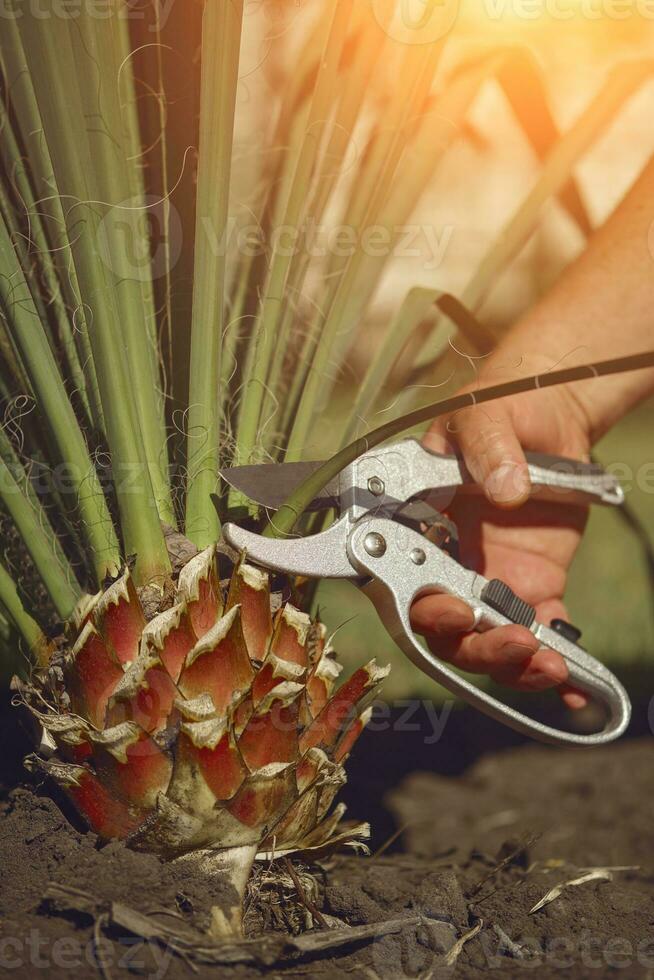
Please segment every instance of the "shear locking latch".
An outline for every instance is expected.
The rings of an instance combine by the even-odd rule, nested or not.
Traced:
[[[483,588],[480,595],[481,600],[514,623],[530,628],[536,617],[536,611],[534,607],[516,595],[506,583],[498,579],[491,579]]]

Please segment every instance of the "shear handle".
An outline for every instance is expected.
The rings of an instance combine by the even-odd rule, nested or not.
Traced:
[[[607,710],[607,721],[602,732],[590,734],[566,732],[541,723],[505,704],[461,677],[418,642],[411,628],[409,614],[414,598],[430,592],[446,593],[461,598],[473,608],[478,619],[477,629],[482,630],[496,626],[509,625],[512,621],[485,603],[479,596],[487,580],[462,566],[443,551],[413,530],[381,517],[362,519],[354,528],[348,540],[349,559],[362,575],[372,577],[363,590],[372,601],[389,634],[415,666],[478,709],[518,731],[547,743],[583,746],[596,746],[614,740],[624,732],[630,720],[631,705],[624,688],[606,667],[575,644],[542,624],[533,624],[532,629],[543,645],[554,649],[564,657],[569,670],[570,683],[603,703]]]
[[[477,494],[482,492],[461,458],[454,455],[433,452],[414,439],[406,439],[366,454],[356,462],[356,485],[362,489],[375,476],[384,481],[388,493],[399,499],[408,499],[412,496],[428,492],[436,499],[435,507],[442,509],[449,504],[456,492]],[[527,452],[526,457],[532,488],[532,496],[562,504],[587,505],[593,503],[619,506],[624,500],[624,493],[615,476],[596,464],[541,453]],[[359,502],[368,509],[372,509],[380,502],[372,497]]]

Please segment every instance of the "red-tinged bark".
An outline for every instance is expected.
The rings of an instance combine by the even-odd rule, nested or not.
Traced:
[[[284,682],[270,692],[253,714],[239,739],[239,747],[244,760],[252,772],[275,762],[292,762],[297,758],[299,737],[298,726],[299,700],[303,689],[301,685],[290,682]]]
[[[129,666],[108,705],[107,714],[107,725],[114,726],[126,721],[132,721],[139,725],[144,731],[153,734],[164,729],[172,719],[174,702],[179,693],[176,686],[156,655],[151,653],[144,647],[136,661]]]
[[[231,799],[239,789],[247,775],[247,770],[243,761],[231,726],[214,722],[215,733],[210,731],[210,723],[200,723],[183,725],[178,750],[195,761],[207,785],[217,801],[226,801]]]
[[[204,693],[209,694],[218,712],[226,712],[238,699],[249,691],[254,677],[254,672],[244,640],[239,607],[234,607],[198,642],[188,656],[179,679],[179,689],[185,698],[194,698]]]
[[[352,723],[345,731],[341,737],[334,751],[334,761],[338,763],[343,763],[349,755],[354,745],[369,721],[372,714],[372,708],[368,708],[357,718]]]
[[[305,669],[308,665],[307,639],[311,623],[311,619],[290,604],[286,604],[278,612],[275,617],[273,634],[271,642],[271,651],[278,658],[298,665]]]
[[[307,691],[309,707],[313,718],[317,717],[326,705],[331,695],[335,682],[341,671],[341,667],[330,654],[328,650],[324,650],[319,659],[312,668],[307,679]]]
[[[94,738],[94,752],[91,762],[98,777],[117,799],[121,799],[129,806],[134,807],[144,814],[155,806],[158,794],[167,790],[172,772],[172,761],[153,739],[132,723],[125,723],[117,728],[106,730],[104,739]]]
[[[231,579],[226,605],[227,612],[238,605],[241,609],[241,622],[248,652],[252,660],[262,660],[268,651],[273,628],[270,606],[270,589],[268,576],[252,566],[241,563],[236,567]]]
[[[106,784],[86,768],[79,776],[79,785],[73,785],[67,790],[76,807],[95,831],[105,839],[115,838],[124,839],[136,830],[143,821],[145,814],[130,807],[116,796]]]
[[[177,682],[187,656],[200,638],[207,630],[197,635],[192,626],[190,613],[186,605],[182,603],[162,613],[149,623],[143,633],[142,644],[157,654],[162,664],[174,682]]]
[[[93,614],[93,622],[110,649],[121,664],[128,664],[137,658],[142,633],[146,623],[137,592],[128,570],[119,579],[113,583],[97,602]]]
[[[268,838],[271,846],[283,847],[290,842],[301,841],[315,827],[318,820],[317,812],[318,804],[318,790],[310,789],[293,803],[281,820],[275,825]]]
[[[305,751],[309,748],[318,746],[328,751],[332,750],[343,732],[356,718],[359,712],[357,708],[361,701],[377,688],[382,679],[387,675],[389,669],[379,668],[374,661],[355,672],[349,680],[345,682],[317,716],[311,725],[303,734],[300,741],[300,750]]]
[[[285,681],[300,682],[304,675],[304,670],[300,665],[280,659],[270,650],[254,680],[252,687],[252,696],[254,707],[258,706],[269,692]]]
[[[213,627],[223,611],[223,598],[216,567],[216,551],[214,547],[205,550],[189,561],[180,574],[178,593],[187,606],[191,626],[196,637],[200,639]]]
[[[325,752],[320,749],[314,748],[310,748],[302,757],[298,763],[296,771],[296,779],[299,793],[303,793],[307,788],[315,782],[319,774],[329,762],[329,759]]]
[[[289,807],[296,797],[296,792],[293,766],[282,763],[278,763],[267,766],[248,777],[234,798],[226,807],[229,813],[248,828],[262,828],[274,822],[275,815],[282,813]]]
[[[65,667],[66,686],[71,700],[71,708],[77,714],[87,719],[96,728],[104,728],[108,701],[115,689],[123,677],[123,671],[117,661],[91,623],[86,623]]]

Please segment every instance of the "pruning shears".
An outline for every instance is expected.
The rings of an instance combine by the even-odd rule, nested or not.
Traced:
[[[388,633],[415,666],[449,690],[492,717],[525,734],[553,744],[598,745],[618,738],[628,726],[632,706],[622,685],[608,669],[579,645],[580,631],[564,620],[554,620],[548,625],[537,621],[535,610],[500,579],[488,579],[458,562],[455,526],[442,512],[457,494],[480,492],[460,458],[430,451],[414,439],[408,439],[364,453],[328,484],[311,504],[312,511],[335,509],[338,516],[328,529],[310,536],[280,539],[264,537],[230,522],[222,529],[227,543],[257,565],[286,575],[353,580],[371,600]],[[474,611],[476,631],[517,622],[531,630],[543,646],[561,653],[569,669],[569,683],[603,703],[607,716],[602,732],[584,734],[556,729],[529,717],[467,681],[423,646],[412,630],[409,617],[413,600],[427,593],[445,593],[462,599]],[[617,479],[594,464],[534,453],[527,455],[534,497],[573,506],[590,504],[620,505],[625,498]],[[278,509],[293,490],[321,463],[302,462],[243,466],[223,470],[221,475],[231,486],[265,508]]]

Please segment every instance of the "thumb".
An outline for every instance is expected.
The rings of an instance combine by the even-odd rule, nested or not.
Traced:
[[[505,508],[518,507],[528,499],[530,492],[530,478],[525,455],[517,435],[513,418],[504,403],[498,402],[487,406],[474,406],[460,411],[450,420],[449,431],[459,445],[466,464],[475,481],[482,487],[487,498],[497,506]]]

